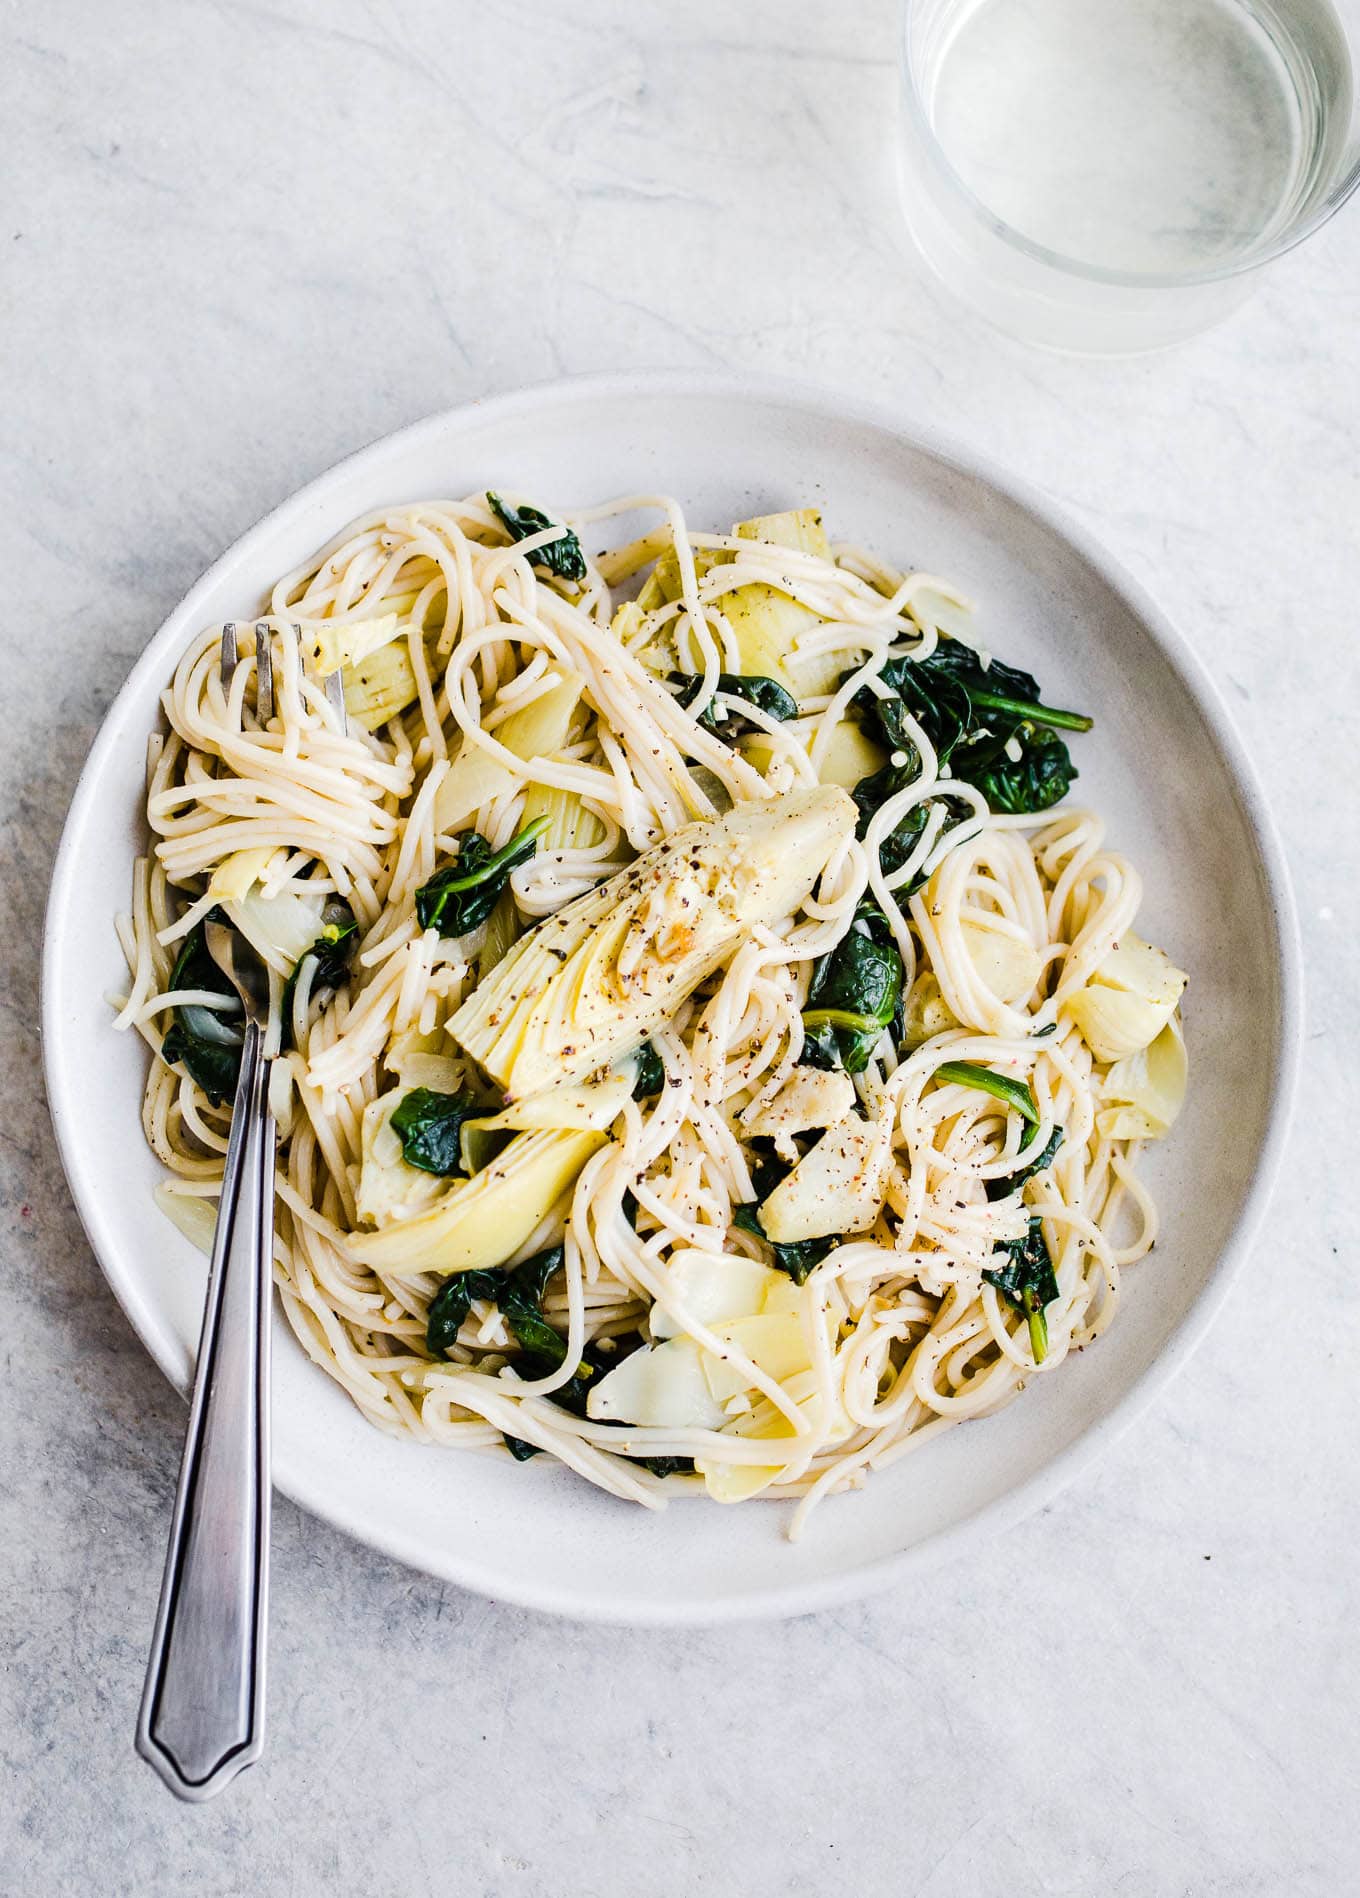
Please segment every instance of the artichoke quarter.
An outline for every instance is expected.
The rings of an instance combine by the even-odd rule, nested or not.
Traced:
[[[795,911],[810,893],[832,855],[854,832],[857,809],[845,790],[826,784],[738,806],[722,817],[685,826],[612,878],[545,919],[516,944],[451,1018],[448,1028],[460,1045],[501,1085],[510,1101],[607,1066],[663,1025],[702,981],[722,964],[752,926],[772,924]]]

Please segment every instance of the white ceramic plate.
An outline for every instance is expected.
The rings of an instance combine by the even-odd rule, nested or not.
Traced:
[[[157,724],[157,696],[189,638],[207,622],[250,615],[268,584],[376,505],[503,486],[564,509],[628,492],[674,492],[703,528],[802,503],[820,503],[834,532],[952,577],[977,599],[999,655],[1037,672],[1051,701],[1090,709],[1098,729],[1076,745],[1081,795],[1108,815],[1111,837],[1145,874],[1143,925],[1192,973],[1186,1012],[1193,1081],[1175,1138],[1150,1154],[1146,1172],[1165,1215],[1156,1253],[1126,1276],[1126,1303],[1111,1334],[994,1419],[967,1425],[820,1510],[798,1545],[785,1540],[786,1505],[725,1508],[687,1500],[656,1514],[609,1499],[558,1467],[402,1445],[376,1434],[278,1323],[275,1389],[275,1481],[303,1506],[406,1562],[495,1597],[577,1616],[651,1624],[806,1611],[896,1579],[1041,1504],[1134,1417],[1202,1336],[1256,1227],[1282,1142],[1299,1031],[1299,955],[1284,862],[1249,766],[1212,683],[1146,595],[1042,497],[973,458],[845,401],[758,381],[686,376],[593,378],[487,401],[428,420],[359,452],[280,507],[217,562],[150,642],[111,710],[79,782],[57,862],[45,937],[43,1024],[50,1101],[68,1178],[92,1245],[122,1306],[160,1368],[183,1392],[192,1374],[205,1264],[152,1204],[159,1169],[142,1141],[138,1110],[146,1057],[137,1037],[113,1033],[105,996],[124,980],[111,916],[128,905],[148,732]]]

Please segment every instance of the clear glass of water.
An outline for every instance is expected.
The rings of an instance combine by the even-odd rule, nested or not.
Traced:
[[[1120,352],[1160,347],[1205,328],[1243,300],[1262,267],[1321,225],[1360,183],[1360,112],[1353,61],[1360,60],[1360,0],[905,0],[900,158],[904,209],[920,251],[946,283],[999,327],[1028,341],[1079,351]]]

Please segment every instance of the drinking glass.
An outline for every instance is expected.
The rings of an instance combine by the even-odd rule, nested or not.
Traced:
[[[1360,117],[1353,64],[1360,47],[1360,0],[905,0],[900,165],[904,210],[920,252],[946,284],[1000,328],[1025,340],[1071,350],[1118,353],[1171,344],[1215,322],[1245,298],[1264,266],[1320,227],[1360,183]]]

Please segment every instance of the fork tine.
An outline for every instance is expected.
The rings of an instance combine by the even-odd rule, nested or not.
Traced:
[[[220,658],[220,680],[224,690],[229,687],[238,662],[238,645],[236,624],[228,622],[223,625],[222,632]]]
[[[273,715],[274,705],[272,655],[270,630],[268,621],[257,621],[255,629],[256,645],[256,715],[258,724],[263,727]]]
[[[331,710],[334,714],[341,735],[345,735],[348,729],[342,670],[336,669],[321,681],[322,691]],[[294,621],[292,628],[305,671],[307,666],[307,658],[302,626]]]
[[[324,679],[323,690],[330,706],[335,713],[339,730],[342,735],[347,733],[347,711],[345,702],[343,678],[340,670],[335,670]]]

